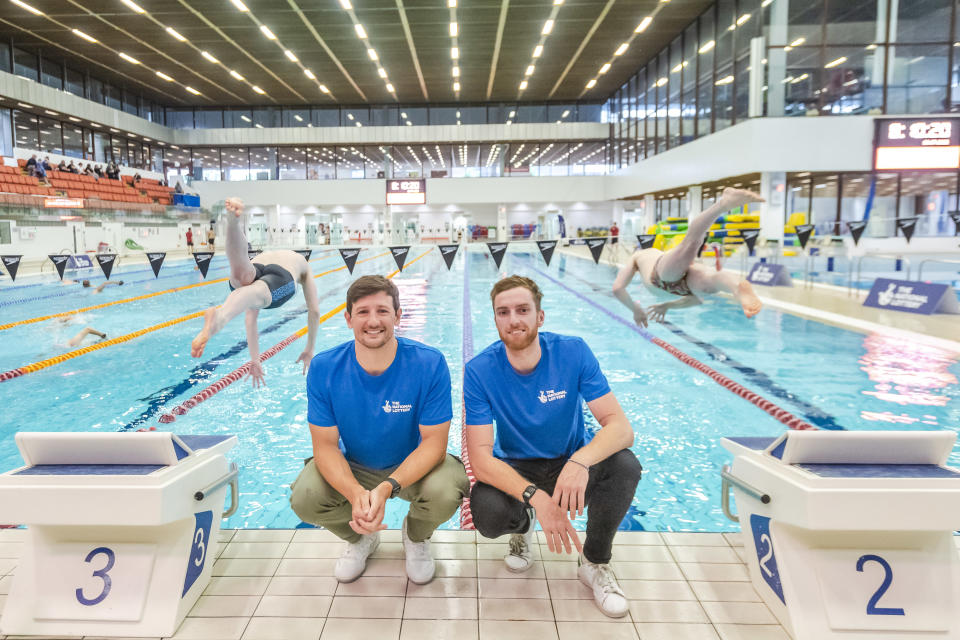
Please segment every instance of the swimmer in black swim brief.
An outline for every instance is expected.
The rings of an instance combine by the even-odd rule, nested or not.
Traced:
[[[290,250],[275,250],[262,252],[251,261],[248,254],[243,221],[243,204],[239,199],[229,198],[226,202],[228,224],[226,248],[231,270],[230,285],[231,293],[220,307],[210,307],[205,313],[204,327],[191,343],[191,355],[198,358],[202,355],[209,339],[223,328],[226,323],[241,313],[245,313],[246,335],[251,358],[249,376],[256,388],[262,383],[264,375],[260,362],[257,323],[260,309],[275,309],[294,296],[298,283],[301,287],[307,307],[308,319],[307,344],[297,361],[302,362],[304,375],[312,358],[320,316],[317,292],[309,265],[302,255]]]

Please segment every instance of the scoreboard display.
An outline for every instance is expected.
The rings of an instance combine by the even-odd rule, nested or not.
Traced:
[[[935,118],[876,119],[873,166],[874,170],[960,170],[960,118],[939,117]]]
[[[394,180],[387,180],[386,195],[386,204],[391,205],[414,204],[426,204],[426,179],[420,179]]]

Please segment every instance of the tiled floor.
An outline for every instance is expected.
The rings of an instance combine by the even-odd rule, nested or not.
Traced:
[[[210,584],[179,630],[176,639],[277,640],[425,639],[450,640],[789,640],[787,635],[750,585],[738,534],[714,534],[619,532],[612,564],[631,603],[629,615],[617,621],[606,617],[593,605],[591,592],[577,580],[575,556],[552,554],[541,536],[535,566],[523,575],[512,574],[503,568],[504,541],[491,541],[468,531],[438,531],[432,540],[438,575],[429,585],[414,585],[405,578],[399,530],[383,531],[382,543],[362,578],[352,584],[338,584],[331,574],[342,543],[324,530],[223,530]],[[0,607],[5,601],[25,531],[0,529]]]

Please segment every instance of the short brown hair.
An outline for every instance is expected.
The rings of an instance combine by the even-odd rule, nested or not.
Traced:
[[[348,289],[346,297],[346,312],[351,314],[353,305],[357,300],[383,291],[392,297],[393,301],[394,312],[400,309],[399,290],[393,282],[383,276],[375,275],[362,276],[353,282]]]
[[[541,310],[541,302],[543,295],[537,284],[531,279],[517,275],[512,275],[501,279],[495,283],[490,293],[491,303],[494,303],[495,297],[505,291],[515,288],[524,288],[530,291],[534,298],[537,312]]]

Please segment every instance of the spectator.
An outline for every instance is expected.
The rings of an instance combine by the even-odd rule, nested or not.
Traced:
[[[53,170],[53,166],[52,165],[51,166],[49,160],[49,156],[45,157],[42,163],[43,168],[45,172],[47,172]]]
[[[77,167],[73,161],[71,161],[68,166],[67,169],[69,172],[75,174],[79,174],[79,171]]]
[[[94,172],[97,178],[101,178],[105,175],[102,168],[98,163],[94,168]]]
[[[135,173],[133,180],[133,184],[136,184],[141,181],[142,178],[141,177],[139,173],[137,173],[139,172]]]
[[[64,172],[68,171],[66,163],[64,160],[61,160],[57,167],[57,170],[60,171]]]
[[[96,174],[95,173],[91,165],[88,162],[83,172],[83,175],[89,176],[93,176]]]
[[[120,171],[119,168],[115,162],[111,160],[106,169],[106,174],[109,179],[115,180],[119,180]]]
[[[177,182],[175,186],[175,193],[178,194],[182,194],[184,193],[181,182]]]
[[[36,154],[33,154],[27,161],[25,167],[28,172],[31,176],[35,175],[38,163],[36,158]]]

